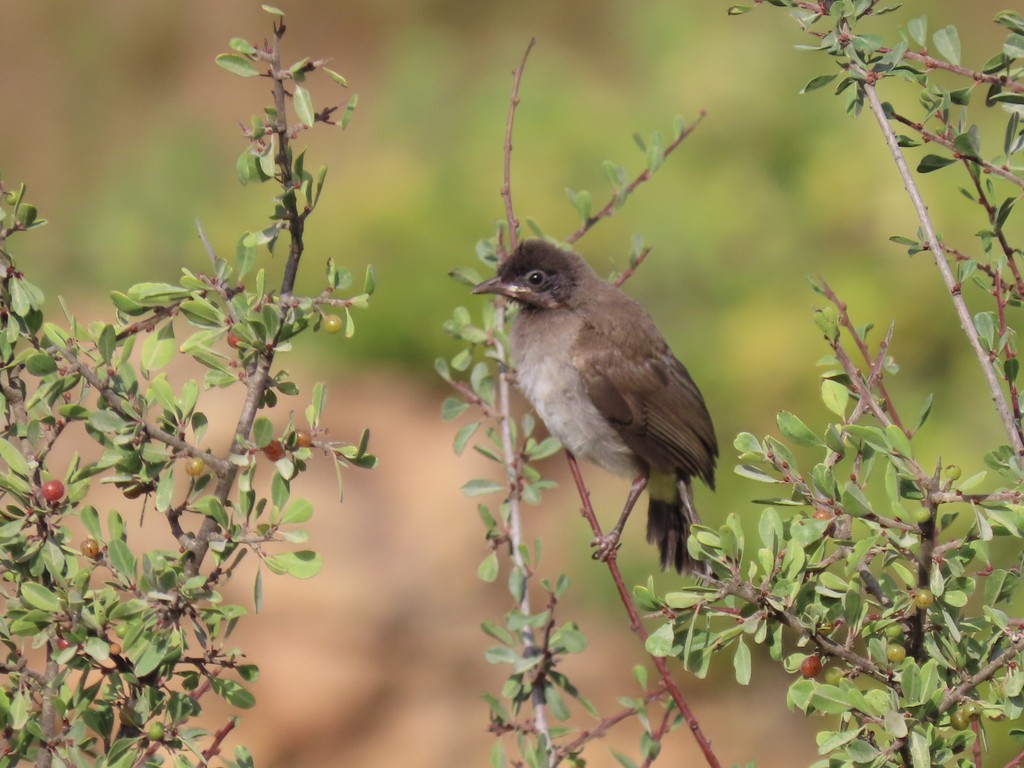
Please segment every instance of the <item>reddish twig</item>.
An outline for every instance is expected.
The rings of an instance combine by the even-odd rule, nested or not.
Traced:
[[[877,358],[871,354],[866,342],[860,335],[849,316],[847,305],[838,296],[826,282],[822,281],[820,286],[824,294],[840,313],[839,321],[841,326],[846,329],[866,362],[873,366],[871,378],[877,385],[878,390],[886,405],[888,415],[892,422],[906,431],[881,378],[881,366],[888,343],[888,336]]]
[[[999,177],[1016,186],[1024,189],[1024,180],[1016,175],[1007,167],[994,165],[980,157],[962,153],[954,144],[952,140],[926,129],[923,124],[910,119],[896,112],[890,108],[889,113],[891,118],[913,130],[928,142],[934,143],[950,151],[955,158],[968,161],[980,167],[986,172]],[[875,93],[873,86],[866,82],[865,87],[865,92]]]
[[[237,718],[232,717],[228,721],[222,728],[215,732],[213,740],[209,746],[203,750],[202,755],[205,763],[220,753],[220,748],[223,741],[236,726],[238,722]]]
[[[903,54],[903,58],[922,63],[929,69],[937,69],[947,71],[964,77],[979,83],[996,84],[1011,92],[1024,93],[1024,84],[1015,81],[1003,75],[993,75],[946,62],[932,57],[925,51],[918,52],[908,51]],[[879,53],[887,53],[889,49],[880,48]]]
[[[512,142],[515,115],[519,102],[519,87],[527,59],[535,43],[535,38],[531,38],[526,48],[519,64],[513,72],[513,85],[510,100],[510,106],[506,123],[506,127],[503,160],[503,182],[500,193],[505,205],[509,242],[508,253],[514,251],[517,244],[519,225],[514,213],[511,192],[511,164]]]
[[[622,200],[629,196],[640,185],[651,178],[652,172],[650,168],[646,168],[629,184],[621,192],[615,191],[605,206],[596,213],[592,215],[576,230],[565,239],[566,244],[573,244],[586,234],[598,221],[613,216]],[[706,111],[702,110],[692,124],[680,132],[676,139],[665,148],[662,156],[665,160],[698,126],[706,116]]]
[[[616,287],[620,287],[635,274],[636,271],[650,253],[651,247],[644,247],[636,257],[632,264],[617,277],[613,283]]]
[[[704,734],[697,719],[683,697],[682,693],[669,671],[665,658],[651,655],[652,660],[666,689],[682,715],[702,752],[709,768],[720,768],[720,763],[712,748],[710,741]],[[625,585],[613,551],[605,562],[624,606],[629,616],[631,629],[645,644],[648,638],[648,634],[642,623],[634,603]],[[586,487],[576,461],[572,454],[567,452],[568,463],[582,503],[582,513],[589,523],[596,537],[603,537],[603,532],[591,505],[589,492]]]
[[[614,725],[638,714],[638,707],[628,707],[611,716],[602,719],[594,728],[582,731],[576,739],[558,750],[561,758],[577,753],[585,744],[595,739],[602,738]],[[662,699],[667,691],[663,686],[645,695],[643,700],[646,705]]]

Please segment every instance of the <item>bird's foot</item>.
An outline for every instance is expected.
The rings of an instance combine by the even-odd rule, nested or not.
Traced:
[[[609,558],[613,557],[621,545],[619,540],[620,536],[618,530],[611,533],[596,537],[591,544],[595,549],[592,558],[605,563]]]

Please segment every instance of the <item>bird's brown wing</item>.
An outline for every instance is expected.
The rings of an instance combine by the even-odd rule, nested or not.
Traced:
[[[712,423],[702,396],[683,365],[674,357],[652,323],[642,323],[631,329],[586,327],[580,334],[574,348],[574,360],[588,395],[599,412],[612,423],[628,446],[656,470],[686,477],[699,476],[710,486],[714,487],[714,470],[718,451]]]

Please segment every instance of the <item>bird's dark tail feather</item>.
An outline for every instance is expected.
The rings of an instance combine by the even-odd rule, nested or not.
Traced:
[[[691,526],[701,522],[692,501],[692,494],[688,481],[678,480],[675,499],[650,498],[648,514],[647,537],[648,542],[659,547],[661,568],[666,570],[673,568],[680,573],[702,576],[709,574],[707,564],[693,559],[688,552],[687,541]]]

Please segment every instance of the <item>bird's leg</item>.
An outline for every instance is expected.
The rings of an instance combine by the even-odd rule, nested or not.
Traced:
[[[613,529],[607,534],[598,537],[592,544],[596,548],[593,557],[598,560],[605,561],[618,549],[620,537],[628,518],[641,494],[648,484],[648,477],[645,473],[638,476],[632,483],[622,512]]]

